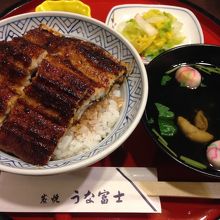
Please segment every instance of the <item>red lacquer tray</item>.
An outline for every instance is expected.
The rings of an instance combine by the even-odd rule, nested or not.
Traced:
[[[117,150],[106,158],[93,165],[96,166],[121,166],[130,167],[134,166],[141,167],[156,167],[158,171],[158,177],[160,181],[214,181],[220,184],[219,179],[214,179],[191,170],[179,164],[164,153],[154,144],[144,129],[142,122],[140,122],[138,126],[126,142]],[[161,198],[162,210],[162,214],[130,214],[108,213],[104,214],[96,213],[87,213],[83,214],[71,213],[62,214],[60,213],[52,214],[39,213],[41,214],[9,213],[10,217],[15,220],[30,219],[36,220],[41,219],[49,220],[52,219],[62,220],[79,219],[89,220],[108,219],[128,219],[132,220],[137,219],[214,219],[220,219],[220,200],[202,199],[170,198],[165,197]],[[109,1],[99,0],[83,0],[83,2],[91,6],[92,17],[104,22],[108,13],[113,6],[121,4],[160,4],[173,5],[188,8],[195,14],[200,22],[204,35],[205,43],[220,45],[220,26],[200,11],[187,4],[174,0],[159,1],[149,0],[113,0]],[[4,16],[4,18],[23,13],[33,11],[36,6],[42,2],[42,0],[33,0],[13,9]]]

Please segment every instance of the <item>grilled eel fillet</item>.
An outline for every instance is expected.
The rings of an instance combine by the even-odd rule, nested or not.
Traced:
[[[14,80],[13,87],[17,87],[22,86],[22,93],[16,93],[16,100],[9,106],[11,110],[0,129],[0,148],[5,151],[15,155],[25,161],[37,165],[44,165],[48,163],[60,139],[65,133],[68,128],[79,119],[83,113],[92,103],[101,99],[109,92],[113,84],[120,81],[126,75],[126,67],[101,48],[90,43],[76,39],[65,38],[44,27],[31,30],[27,33],[22,40],[29,43],[31,47],[36,47],[42,50],[44,54],[48,53],[46,57],[39,53],[30,59],[18,60],[13,57],[12,61],[17,67],[21,68],[24,73],[24,82],[22,83],[18,80]],[[32,72],[38,66],[36,74],[31,78],[31,82],[27,83]],[[14,48],[20,45],[16,42],[17,38],[12,44]],[[21,62],[28,60],[28,65]],[[9,79],[6,83],[10,86]],[[22,49],[21,53],[27,50]],[[1,65],[6,69],[5,64]],[[9,97],[11,95],[6,91]]]
[[[38,65],[47,54],[46,50],[38,46],[31,43],[23,38],[14,38],[11,42],[1,41],[0,44],[0,125],[5,117],[10,111],[14,104],[16,100],[22,92],[24,87],[29,83],[29,79],[31,78],[31,74],[35,71]]]
[[[95,101],[99,100],[106,95],[104,87],[100,84],[90,79],[83,74],[72,66],[69,62],[64,60],[58,56],[47,56],[42,62],[38,69],[37,76],[33,79],[31,84],[25,89],[25,94],[41,103],[45,106],[50,108],[58,112],[61,116],[62,120],[71,121],[71,123],[77,121],[88,106]]]
[[[48,51],[49,54],[61,56],[63,59],[67,60],[71,63],[74,68],[82,72],[86,76],[92,80],[100,84],[106,88],[106,93],[108,93],[111,88],[113,84],[119,82],[123,80],[127,72],[126,67],[109,53],[103,49],[92,43],[74,38],[67,38],[55,33],[43,25],[38,28],[31,30],[23,37],[33,43],[38,45]]]

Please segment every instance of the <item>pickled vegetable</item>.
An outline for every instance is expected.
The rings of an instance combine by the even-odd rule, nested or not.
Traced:
[[[185,37],[181,34],[182,23],[179,22],[172,14],[155,9],[152,9],[147,12],[143,13],[142,15],[138,14],[133,18],[129,20],[118,25],[118,31],[122,33],[133,45],[137,50],[141,56],[146,57],[153,58],[162,52],[178,44],[182,43]]]

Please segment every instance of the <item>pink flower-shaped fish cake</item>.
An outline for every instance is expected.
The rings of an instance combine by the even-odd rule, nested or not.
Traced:
[[[214,168],[219,169],[220,169],[220,140],[216,141],[210,144],[207,149],[206,154],[207,154],[207,158],[209,162]]]
[[[195,89],[200,85],[201,81],[201,74],[195,69],[189,66],[182,66],[176,71],[176,75],[175,76],[177,81],[183,85],[191,89]]]

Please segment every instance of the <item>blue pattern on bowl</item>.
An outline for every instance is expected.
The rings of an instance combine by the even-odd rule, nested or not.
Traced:
[[[3,152],[0,152],[0,169],[3,170],[16,173],[38,175],[56,173],[77,169],[77,168],[89,165],[105,157],[122,144],[135,128],[139,121],[143,112],[146,103],[148,90],[147,83],[147,78],[144,67],[138,55],[130,44],[116,33],[104,25],[104,24],[93,19],[78,15],[68,13],[54,12],[48,12],[46,13],[30,13],[3,20],[0,23],[0,40],[9,40],[14,37],[21,36],[29,30],[37,27],[42,23],[44,23],[68,37],[72,36],[90,41],[104,48],[119,59],[128,64],[132,64],[132,74],[130,74],[122,87],[123,93],[125,94],[126,100],[125,106],[121,114],[119,122],[115,126],[113,130],[100,144],[90,151],[64,160],[51,161],[46,165],[42,167],[36,166],[26,163],[15,157],[9,155]]]

